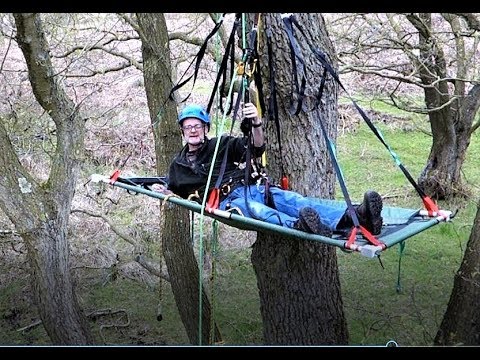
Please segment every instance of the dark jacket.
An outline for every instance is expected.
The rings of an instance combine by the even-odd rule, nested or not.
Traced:
[[[177,155],[170,165],[168,181],[168,189],[185,199],[186,198],[197,191],[202,199],[203,197],[218,137],[211,139],[206,139],[204,143],[197,153],[196,159],[192,164],[187,160],[188,144]],[[233,185],[232,189],[243,184],[245,176],[245,166],[238,167],[238,165],[245,162],[247,146],[247,137],[222,136],[216,157],[215,165],[210,183],[210,189],[214,188],[218,177],[221,165],[226,150],[228,147],[228,155],[226,167],[222,180],[222,184],[227,184],[230,180]],[[262,147],[254,148],[251,157],[259,157],[265,151],[265,144]],[[249,183],[253,183],[254,179],[250,177]]]

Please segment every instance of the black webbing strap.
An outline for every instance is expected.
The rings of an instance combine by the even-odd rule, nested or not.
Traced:
[[[345,92],[365,122],[380,141],[388,150],[394,159],[397,165],[401,170],[405,176],[415,189],[427,207],[426,201],[431,200],[418,185],[406,168],[403,165],[395,153],[385,141],[370,119],[363,110],[350,95],[340,80],[337,74],[327,59],[326,55],[319,49],[313,46],[300,25],[293,15],[290,15],[289,19],[293,25],[295,25],[305,38],[310,49],[315,56],[321,63],[324,68],[325,68],[338,84]],[[317,104],[318,102],[318,96],[317,98]]]
[[[199,50],[195,57],[193,58],[188,67],[177,83],[170,91],[168,98],[174,101],[173,94],[174,92],[179,89],[183,86],[193,78],[192,90],[194,87],[200,66],[202,60],[204,56],[208,43],[208,42],[219,29],[222,25],[225,13],[223,14],[212,30],[208,35]],[[195,68],[194,73],[186,79],[182,81],[183,78],[188,71],[191,67],[195,60],[196,58]],[[191,96],[191,90],[186,98],[179,102],[184,102]]]
[[[214,186],[210,191],[208,202],[208,208],[217,209],[219,205],[220,199],[220,187],[222,186],[223,178],[225,173],[228,156],[229,147],[227,146],[220,166],[219,173]],[[245,90],[243,85],[241,88],[241,92],[238,94],[236,103],[234,109],[234,113],[233,117],[230,131],[230,135],[232,134],[234,126],[235,121],[241,100]],[[216,140],[221,141],[222,139],[221,137]],[[216,166],[213,162],[211,166]]]
[[[266,39],[269,71],[271,96],[269,98],[269,107],[268,111],[269,119],[274,120],[276,132],[278,147],[279,145],[280,162],[282,177],[286,175],[283,162],[283,152],[279,118],[278,113],[277,93],[276,84],[275,77],[276,79],[276,69],[273,61],[272,40],[271,41],[272,33],[269,27],[266,30]]]
[[[250,34],[249,42],[246,50],[245,48],[242,60],[244,66],[244,70],[241,79],[241,84],[240,91],[237,96],[236,102],[234,108],[234,113],[232,118],[232,122],[230,131],[230,135],[232,134],[238,111],[242,99],[248,98],[248,92],[246,92],[247,76],[246,68],[247,64],[251,64],[254,60],[255,50],[255,46],[257,35],[256,27],[255,26]],[[215,189],[219,189],[222,184],[224,174],[226,169],[226,165],[228,156],[228,146],[223,157],[218,177],[215,184]],[[250,153],[251,125],[250,127],[250,133],[247,138],[248,145],[246,150],[248,159],[249,161],[251,156]],[[250,162],[247,162],[246,173],[250,174]],[[257,17],[257,21],[260,19]],[[233,35],[236,32],[232,32]],[[239,17],[239,14],[236,15]]]
[[[233,79],[234,65],[234,59],[235,49],[234,42],[237,29],[239,23],[239,14],[237,14],[226,46],[224,55],[219,69],[217,75],[210,97],[206,111],[209,113],[213,104],[214,99],[216,95],[217,89],[221,79],[222,79],[222,84],[221,86],[222,92],[224,91],[226,82],[227,74],[227,65],[229,58],[231,59],[230,68],[230,79]],[[224,111],[222,101],[220,101],[220,109],[222,112]],[[229,114],[231,110],[231,104],[225,113]],[[233,98],[233,91],[231,97],[229,104],[233,103],[232,102]]]
[[[291,105],[289,111],[292,115],[298,115],[302,108],[302,105],[305,94],[306,82],[306,67],[296,39],[295,38],[292,23],[292,19],[293,15],[282,14],[282,18],[289,41],[289,45],[292,64],[292,72],[294,80],[293,82],[295,86],[295,92],[292,86],[291,93]],[[296,58],[300,62],[301,68],[301,81],[299,86],[298,73],[297,75],[298,68]],[[298,94],[297,103],[295,106],[294,98],[294,94]]]
[[[147,188],[153,184],[157,184],[168,185],[168,182],[167,177],[121,177],[119,176],[116,180],[116,181],[127,184],[136,186],[138,185]]]

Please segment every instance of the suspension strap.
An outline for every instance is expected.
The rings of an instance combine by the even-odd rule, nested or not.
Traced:
[[[291,105],[289,111],[292,115],[298,115],[302,108],[302,103],[305,96],[306,80],[306,66],[300,51],[298,43],[295,37],[292,22],[293,14],[282,14],[281,17],[284,24],[284,28],[287,34],[289,40],[289,44],[292,66],[292,72],[294,80],[293,82],[295,89],[291,88]],[[300,65],[301,80],[299,85],[298,74],[297,58]],[[293,101],[296,96],[293,95],[297,95],[297,104]]]
[[[354,226],[345,245],[347,249],[352,249],[358,229],[368,241],[375,246],[381,246],[382,248],[386,248],[385,244],[376,239],[367,229],[360,225],[357,214],[352,203],[346,186],[343,174],[336,158],[334,145],[328,136],[324,122],[324,121],[318,106],[315,108],[323,134],[327,149],[329,153],[343,194],[347,205],[347,210],[353,222]],[[327,71],[325,68],[321,81],[318,98],[321,99],[326,81]]]
[[[397,283],[396,288],[396,292],[399,293],[401,292],[402,288],[400,280],[401,274],[401,260],[404,253],[404,249],[406,244],[405,241],[403,241],[399,243],[399,253],[398,268]]]
[[[304,37],[311,51],[337,83],[345,92],[347,96],[352,102],[356,109],[372,131],[389,152],[397,165],[420,196],[429,216],[436,216],[438,215],[446,219],[450,217],[450,212],[440,210],[437,204],[428,196],[425,193],[418,185],[411,175],[401,162],[398,156],[390,147],[386,142],[378,129],[374,125],[370,119],[348,92],[340,80],[337,74],[327,59],[326,55],[318,47],[314,47],[298,22],[293,15],[289,16],[291,23],[297,27]]]
[[[236,32],[240,22],[239,21],[240,14],[236,14],[235,20],[226,46],[224,55],[219,69],[217,75],[210,97],[206,110],[209,114],[213,104],[217,91],[220,80],[222,80],[222,84],[221,89],[223,93],[227,76],[226,76],[228,60],[234,60],[234,55],[235,47],[234,43]],[[231,108],[231,104],[233,100],[233,91],[230,94],[230,99],[226,113],[226,114],[230,114]],[[230,77],[232,80],[234,76],[234,63],[231,62],[230,67],[231,72]],[[224,112],[222,101],[220,99],[219,103],[221,111]]]
[[[281,176],[280,182],[281,188],[285,190],[289,190],[289,181],[285,171],[283,160],[283,154],[281,134],[280,127],[280,123],[278,114],[277,91],[275,77],[276,79],[276,69],[273,61],[272,40],[272,33],[269,27],[266,30],[266,37],[268,60],[269,67],[270,73],[270,83],[271,95],[269,99],[269,107],[268,111],[269,119],[274,121],[279,149],[280,158]]]
[[[244,47],[244,52],[240,68],[238,75],[241,75],[241,86],[240,91],[237,96],[236,102],[234,108],[234,112],[230,131],[230,135],[232,134],[241,100],[245,98],[246,94],[247,74],[252,72],[246,71],[248,65],[254,63],[253,59],[253,52],[254,48],[252,44],[255,42],[256,36],[256,31],[254,31],[250,39],[250,46],[247,48]],[[210,191],[207,210],[210,212],[218,208],[220,200],[220,189],[222,185],[227,163],[229,147],[226,147],[219,172],[214,188]],[[248,162],[250,159],[250,136],[247,136],[247,142],[249,145],[246,150],[247,163],[246,172],[249,172],[250,168],[250,163]]]
[[[182,100],[179,102],[185,102],[189,98],[194,87],[200,66],[202,60],[205,54],[209,40],[211,39],[220,28],[223,22],[225,13],[223,14],[215,25],[215,26],[207,36],[204,42],[196,55],[192,60],[186,70],[177,83],[171,90],[168,97],[172,100],[174,100],[173,95],[175,91],[179,89],[183,86],[193,78],[192,89],[188,95]],[[196,60],[195,66],[194,73],[186,79],[182,81],[183,78],[192,65],[195,60]]]

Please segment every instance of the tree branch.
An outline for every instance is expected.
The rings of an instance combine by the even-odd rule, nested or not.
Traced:
[[[114,72],[128,68],[132,66],[132,64],[128,62],[127,63],[119,64],[118,66],[101,69],[87,69],[91,72],[87,74],[70,74],[64,76],[67,78],[83,78],[92,77],[98,75],[103,75],[110,72]],[[138,69],[142,71],[144,70],[140,69]]]
[[[99,50],[114,56],[119,57],[124,59],[131,65],[135,66],[138,70],[142,71],[141,61],[137,61],[136,59],[121,52],[116,51],[108,48],[103,45],[96,45],[87,48],[83,46],[76,46],[69,50],[67,53],[57,56],[59,58],[65,57],[76,51],[84,51]]]
[[[50,51],[42,25],[40,14],[13,14],[17,28],[17,42],[22,51],[27,64],[31,86],[36,99],[42,107],[49,115],[55,123],[57,134],[57,142],[48,182],[49,191],[55,199],[60,213],[70,208],[76,181],[76,172],[83,158],[85,129],[85,123],[73,101],[69,97],[61,83],[56,76],[52,62]]]
[[[78,213],[85,214],[92,217],[100,218],[107,223],[114,233],[134,247],[134,253],[136,254],[134,260],[140,265],[152,274],[165,280],[169,282],[170,280],[168,274],[164,269],[160,269],[153,261],[144,257],[143,252],[143,248],[135,239],[124,232],[110,220],[107,216],[84,209],[72,209],[70,213]]]
[[[472,13],[453,13],[463,18],[471,29],[476,31],[480,31],[480,22],[476,16]]]
[[[114,224],[112,222],[107,216],[84,209],[72,209],[70,213],[80,213],[88,215],[92,217],[100,218],[109,225],[113,232],[133,246],[135,253],[141,253],[142,251],[141,247],[136,240],[124,232],[118,227]]]

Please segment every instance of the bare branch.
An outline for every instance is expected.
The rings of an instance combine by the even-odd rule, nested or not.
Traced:
[[[120,64],[114,67],[107,68],[101,69],[87,69],[91,72],[87,74],[68,74],[64,76],[67,78],[83,78],[92,77],[98,75],[103,75],[110,72],[114,72],[128,68],[132,66],[132,64],[127,62],[127,63]]]
[[[151,260],[146,258],[142,253],[143,252],[142,247],[135,239],[124,232],[114,224],[107,216],[84,209],[72,209],[70,213],[80,213],[85,214],[92,217],[100,218],[107,223],[112,230],[116,234],[121,238],[126,241],[130,244],[134,246],[135,260],[136,262],[152,274],[165,280],[169,282],[170,279],[166,270],[162,269],[158,266]]]
[[[376,70],[368,70],[362,67],[352,66],[347,66],[343,68],[344,71],[348,70],[357,72],[363,74],[367,74],[376,75],[381,77],[399,81],[406,83],[412,84],[423,88],[428,87],[432,87],[428,85],[425,85],[415,79],[416,78],[401,76],[389,75],[383,72]]]
[[[101,50],[116,56],[125,57],[127,56],[122,53],[117,53],[105,47],[107,45],[114,41],[122,42],[132,40],[139,40],[139,36],[127,36],[122,38],[114,37],[106,40],[100,45],[89,46],[85,46],[81,45],[75,46],[62,54],[56,55],[52,55],[53,58],[65,58],[77,51],[81,51],[83,52],[91,50]]]
[[[204,43],[205,39],[200,37],[190,35],[193,33],[196,33],[196,27],[186,32],[169,32],[168,36],[170,41],[178,40],[188,44],[195,45],[200,47]],[[223,55],[223,51],[219,52],[215,45],[207,44],[206,52],[216,61],[220,61]],[[226,34],[224,26],[222,26],[217,33],[220,39],[223,50],[226,46],[228,41],[228,35]],[[215,24],[218,20],[215,13],[210,13],[209,16]],[[241,61],[241,55],[235,55],[236,57],[235,61]]]
[[[158,264],[146,258],[142,255],[138,255],[135,257],[135,261],[144,268],[152,274],[163,279],[164,280],[170,283],[170,279],[166,269],[161,269],[161,272]]]
[[[6,59],[10,48],[13,37],[14,32],[12,29],[12,34],[8,37],[9,39],[7,48],[5,52],[5,54],[0,65],[0,73],[1,73]]]
[[[431,38],[432,36],[430,29],[424,22],[420,17],[412,13],[411,14],[407,14],[406,17],[415,28],[421,33],[424,38]]]
[[[16,330],[18,332],[27,332],[38,326],[42,324],[42,321],[40,320],[38,320],[28,325],[23,327]]]
[[[112,230],[120,237],[126,241],[130,244],[134,246],[136,254],[137,253],[142,253],[139,250],[140,247],[136,240],[124,232],[114,224],[112,222],[107,216],[84,209],[73,209],[72,208],[71,213],[80,213],[88,215],[92,217],[95,217],[100,218],[107,223]]]
[[[457,15],[463,18],[467,23],[469,27],[473,30],[480,31],[480,22],[479,20],[474,14],[470,13],[455,13],[455,15]]]
[[[121,18],[136,31],[139,35],[139,36],[143,36],[141,34],[141,30],[138,25],[136,21],[135,21],[130,17],[125,14],[119,13],[116,14]]]
[[[124,53],[115,51],[115,50],[110,49],[102,45],[98,45],[90,47],[86,50],[100,50],[105,52],[111,55],[122,58],[126,60],[128,65],[121,68],[122,69],[134,65],[138,70],[142,71],[143,69],[141,63],[141,61],[138,61],[134,58],[129,56]],[[78,50],[85,51],[85,47],[81,46],[76,46],[67,53],[71,53]],[[65,55],[63,55],[57,57],[62,57],[67,55],[63,54]],[[100,73],[102,72],[98,72],[96,73]]]

